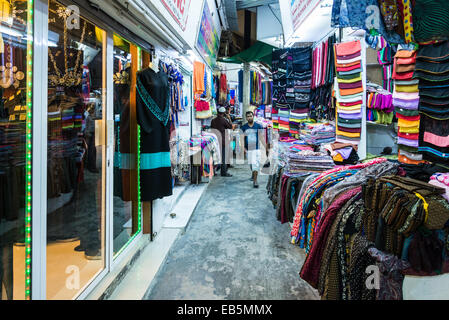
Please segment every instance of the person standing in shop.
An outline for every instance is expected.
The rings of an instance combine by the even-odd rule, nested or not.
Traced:
[[[259,140],[259,136],[264,128],[258,123],[254,122],[254,113],[251,111],[246,112],[246,117],[247,123],[241,127],[245,137],[244,146],[250,168],[252,172],[252,178],[254,189],[259,187],[257,179],[260,171],[261,155]],[[261,139],[262,143],[265,145],[264,139]]]
[[[227,139],[226,138],[226,130],[230,130],[234,128],[231,122],[230,123],[226,117],[225,118],[226,110],[224,107],[219,107],[217,117],[212,120],[211,124],[211,128],[217,131],[222,138],[218,140],[221,142],[222,164],[221,162],[221,176],[226,177],[232,177],[232,175],[227,172],[228,168],[226,158],[228,147],[226,143]]]
[[[98,173],[99,171],[96,164],[96,157],[95,134],[95,126],[94,113],[95,109],[93,105],[88,106],[88,114],[86,118],[85,136],[88,147],[87,154],[87,168],[90,172],[94,173]]]

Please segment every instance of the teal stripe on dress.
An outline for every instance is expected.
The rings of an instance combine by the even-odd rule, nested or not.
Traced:
[[[141,155],[140,166],[140,170],[150,170],[154,169],[167,167],[171,167],[171,165],[170,152],[161,152],[159,153],[142,153]]]
[[[127,170],[134,170],[136,167],[136,159],[135,154],[132,154],[115,152],[114,155],[114,167]]]

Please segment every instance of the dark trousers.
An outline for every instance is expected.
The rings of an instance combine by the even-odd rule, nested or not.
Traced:
[[[96,170],[96,152],[95,139],[95,135],[93,134],[89,136],[88,137],[87,141],[88,147],[87,162],[87,166],[88,170],[92,170],[90,171]]]
[[[228,165],[227,167],[226,158],[226,147],[224,143],[222,143],[222,148],[221,146],[222,154],[221,172],[221,176],[225,176],[227,173]]]

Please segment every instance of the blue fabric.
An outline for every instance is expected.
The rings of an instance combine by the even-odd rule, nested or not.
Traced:
[[[140,170],[149,170],[166,167],[171,167],[170,152],[160,152],[158,153],[143,153],[141,154],[140,165]]]
[[[238,90],[238,94],[239,102],[242,103],[243,101],[243,70],[240,70],[238,73],[239,83]]]
[[[115,152],[114,155],[114,167],[121,168],[119,169],[131,170],[135,169],[136,165],[135,167],[136,161],[135,154],[131,154],[125,153]]]
[[[378,24],[379,28],[377,32],[381,34],[388,42],[404,44],[406,42],[395,32],[387,31],[382,16],[377,0],[334,0],[332,10],[331,27],[337,28],[352,27],[366,30],[369,34],[371,30],[367,27],[371,24]],[[378,17],[378,19],[374,18]]]

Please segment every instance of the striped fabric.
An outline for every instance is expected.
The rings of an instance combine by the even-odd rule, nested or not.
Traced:
[[[422,43],[437,40],[445,40],[449,39],[449,1],[445,0],[415,0],[415,5],[413,8],[413,15],[414,35],[416,42]]]

